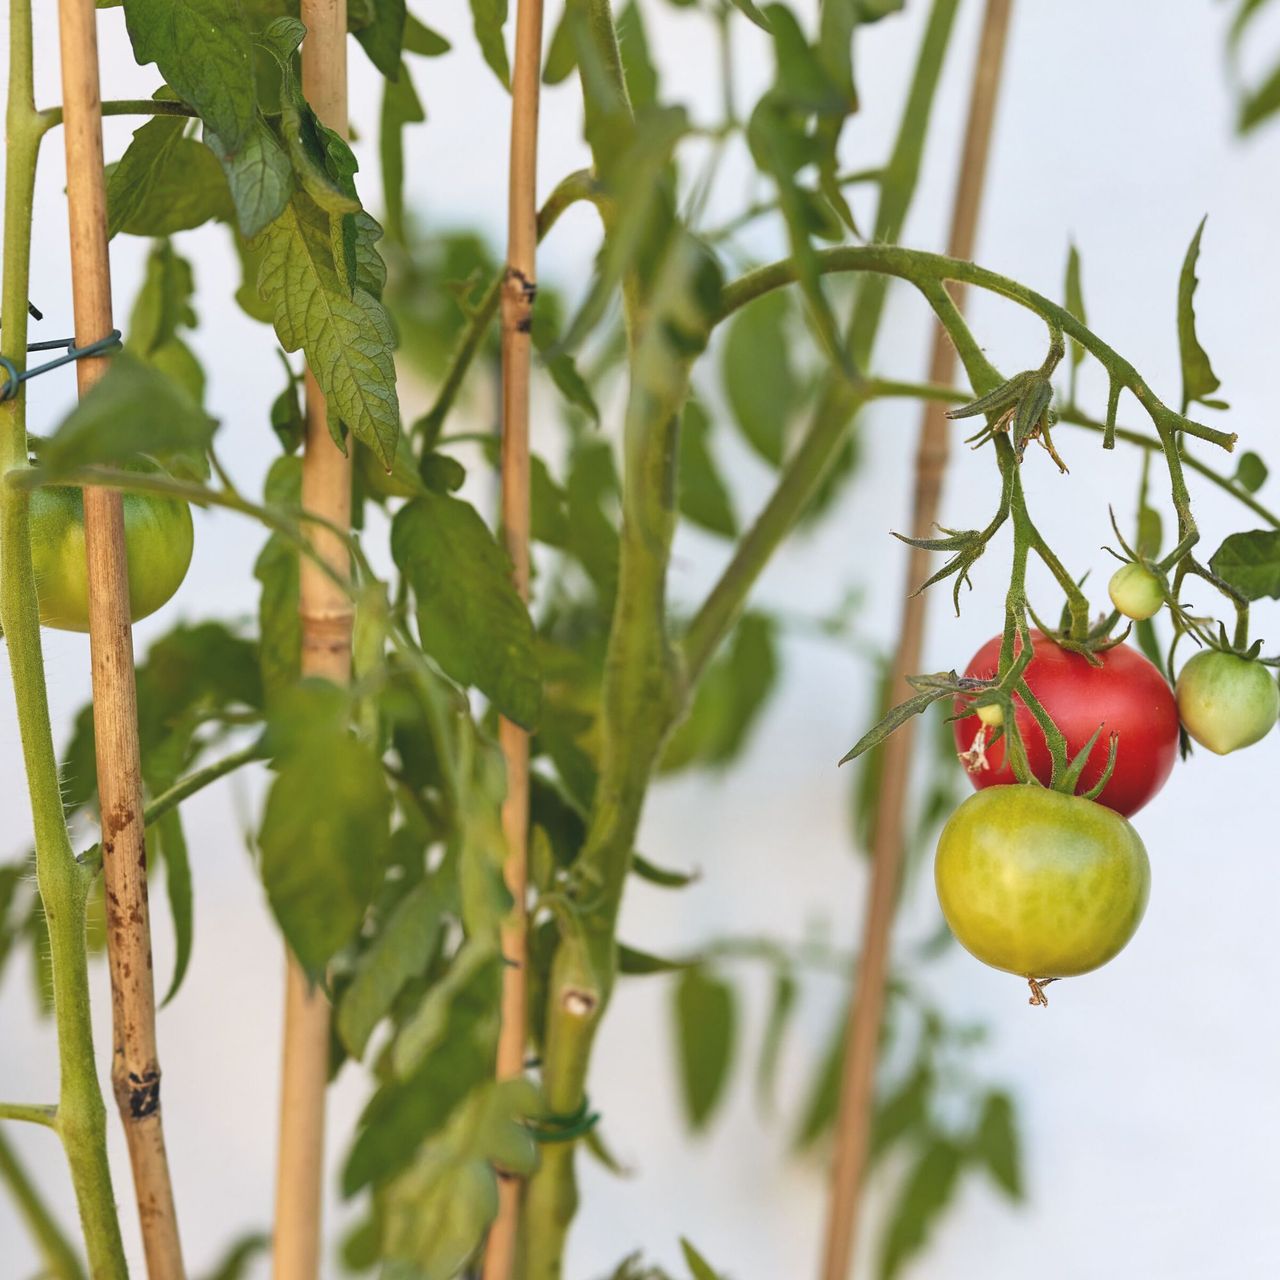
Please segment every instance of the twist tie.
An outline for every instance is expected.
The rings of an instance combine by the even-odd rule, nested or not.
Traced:
[[[82,358],[104,355],[119,348],[121,344],[121,332],[113,329],[108,336],[80,348],[76,347],[74,338],[33,343],[28,345],[27,350],[31,352],[64,349],[64,354],[44,364],[20,372],[10,358],[0,355],[0,366],[8,377],[0,389],[0,403],[16,396],[21,384],[41,374]]]
[[[600,1113],[591,1111],[589,1100],[585,1095],[582,1102],[573,1113],[566,1115],[548,1115],[527,1122],[535,1142],[546,1144],[572,1141],[590,1132],[601,1119]]]

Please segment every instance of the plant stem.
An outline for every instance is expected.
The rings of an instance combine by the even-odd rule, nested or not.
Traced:
[[[0,1120],[10,1120],[26,1122],[57,1130],[57,1106],[53,1105],[10,1103],[0,1103]]]
[[[414,427],[421,436],[423,449],[432,448],[455,401],[476,354],[500,306],[504,276],[499,276],[490,285],[472,313],[454,349],[450,363],[432,406]],[[539,244],[567,209],[582,200],[600,204],[600,197],[593,174],[587,170],[578,170],[563,178],[547,198],[537,217],[537,237]]]
[[[778,484],[754,525],[742,538],[725,570],[690,624],[683,641],[683,655],[690,683],[695,682],[733,625],[750,589],[781,542],[790,532],[829,469],[849,427],[866,401],[869,384],[864,380],[856,385],[842,372],[828,377],[808,430],[780,476]],[[874,243],[890,242],[898,235],[917,185],[928,125],[959,0],[935,0],[920,48],[915,74],[906,101],[892,152],[880,175],[880,197],[873,234]],[[869,275],[858,289],[845,343],[854,368],[867,367],[884,305],[886,281]]]
[[[529,447],[530,383],[538,233],[536,173],[543,16],[542,0],[518,0],[512,88],[507,261],[502,283],[502,382],[501,505],[503,533],[517,593],[527,604],[530,584],[530,470]],[[506,849],[503,875],[514,905],[500,932],[504,963],[496,1073],[499,1081],[523,1077],[528,1033],[528,909],[529,733],[505,717],[499,718],[499,739],[506,770],[506,787],[501,816]],[[522,1181],[508,1173],[500,1177],[498,1213],[485,1245],[483,1280],[510,1280],[514,1270],[523,1190]]]
[[[97,1078],[92,1037],[84,932],[86,900],[91,879],[75,862],[65,822],[47,698],[37,600],[30,550],[29,495],[19,487],[6,485],[0,493],[0,624],[5,636],[33,818],[37,884],[48,923],[60,1074],[58,1131],[66,1151],[94,1280],[115,1280],[126,1272],[106,1150],[105,1109]],[[34,108],[31,15],[28,0],[11,0],[10,12],[3,280],[0,332],[16,368],[25,368],[31,238],[35,174],[41,132]],[[0,473],[28,466],[24,389],[0,405]]]
[[[89,604],[89,625],[94,724],[113,1025],[112,1083],[130,1157],[144,1250],[150,1275],[158,1280],[181,1280],[184,1271],[175,1204],[164,1138],[146,873],[145,828],[122,495],[114,490],[86,486],[83,492]],[[59,13],[75,338],[80,347],[95,341],[113,329],[95,8],[92,0],[60,0]],[[83,398],[105,373],[110,361],[100,357],[76,361],[78,391]]]
[[[1017,282],[974,264],[935,254],[891,246],[871,245],[838,247],[818,252],[819,273],[870,272],[906,279],[927,295],[928,287],[949,281],[973,286],[1014,301],[1058,327],[1088,350],[1118,383],[1132,392],[1162,434],[1182,432],[1231,451],[1238,439],[1234,433],[1223,432],[1180,416],[1158,398],[1132,365],[1056,302]],[[773,289],[793,283],[799,278],[793,261],[783,260],[748,273],[724,289],[720,319]]]
[[[47,1275],[56,1280],[84,1280],[84,1267],[74,1248],[52,1215],[4,1136],[0,1132],[0,1180],[7,1188],[37,1244],[47,1268]]]
[[[195,117],[196,113],[185,103],[159,99],[107,100],[101,104],[101,116],[131,115]],[[53,107],[37,112],[37,118],[42,132],[61,125],[64,119],[64,107]]]
[[[320,1269],[324,1158],[325,1103],[330,1051],[330,1008],[327,1000],[290,954],[287,959],[273,1269],[274,1280],[316,1280]],[[304,531],[316,554],[300,559],[301,674],[345,684],[351,679],[354,609],[349,590],[340,585],[350,576],[351,456],[340,451],[329,433],[327,399],[309,369],[305,378],[306,425],[302,475],[302,507],[324,518],[326,525],[309,524]],[[300,15],[307,31],[302,47],[303,92],[323,124],[345,136],[347,131],[347,0],[303,0]]]
[[[826,1280],[846,1280],[854,1253],[872,1118],[876,1064],[881,1036],[891,934],[904,852],[904,822],[914,731],[912,720],[886,741],[873,833],[871,881],[851,1003],[841,1083],[822,1274]],[[967,259],[973,254],[1012,0],[988,0],[979,46],[949,240],[949,253]],[[916,454],[912,538],[927,539],[936,523],[949,447],[949,425],[942,406],[934,401],[926,406]],[[928,576],[929,552],[915,545],[910,552],[903,612],[890,677],[895,703],[912,694],[906,678],[919,668],[924,636],[926,597],[910,587]],[[956,349],[942,324],[936,327],[929,375],[932,382],[949,382],[955,370]],[[963,294],[954,301],[959,310]]]

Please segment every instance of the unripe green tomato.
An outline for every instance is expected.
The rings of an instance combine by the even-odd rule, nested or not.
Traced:
[[[1130,940],[1142,919],[1149,893],[1150,873],[1146,849],[1133,827],[1119,813],[1091,801],[1030,785],[995,786],[974,794],[955,811],[940,835],[935,865],[936,888],[945,918],[959,942],[983,963],[1028,978],[1062,978],[1089,972],[1116,956]]]
[[[1176,684],[1175,693],[1180,718],[1189,735],[1198,743],[1220,756],[1258,742],[1270,732],[1280,716],[1280,690],[1269,669],[1258,662],[1227,652],[1205,650],[1194,655],[1183,667]]]
[[[33,490],[30,509],[32,557],[42,624],[52,628],[83,632],[88,631],[88,586],[82,489],[70,486],[52,486]],[[156,611],[174,595],[186,575],[193,553],[193,522],[186,502],[153,494],[124,493],[123,508],[129,579],[130,617],[134,622]],[[155,472],[161,470],[154,464],[136,464],[136,470]]]
[[[1132,562],[1121,566],[1113,575],[1109,582],[1108,591],[1114,606],[1124,616],[1137,621],[1148,620],[1159,611],[1165,601],[1163,587],[1157,575],[1143,565]]]

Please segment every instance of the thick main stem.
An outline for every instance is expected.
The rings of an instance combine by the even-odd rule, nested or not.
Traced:
[[[325,1098],[328,1075],[330,1008],[325,997],[290,955],[287,964],[273,1263],[274,1280],[317,1280],[320,1268],[324,1157]],[[350,555],[343,533],[350,527],[351,457],[340,450],[329,433],[326,399],[310,370],[306,377],[307,418],[302,477],[302,507],[328,521],[327,526],[308,524],[305,535],[331,572],[304,556],[300,566],[301,674],[345,684],[350,680],[353,610],[349,595],[339,586],[350,574]],[[303,0],[300,17],[308,30],[301,49],[304,94],[322,122],[344,136],[347,131],[347,0]]]
[[[145,828],[122,495],[113,490],[87,486],[83,492],[89,596],[89,623],[94,723],[113,1016],[112,1081],[129,1151],[147,1266],[152,1280],[181,1280],[184,1271],[173,1193],[163,1133],[146,873]],[[80,347],[105,337],[113,328],[108,252],[95,7],[92,0],[61,0],[59,8],[75,336]],[[76,362],[79,393],[84,397],[106,372],[108,360],[94,357]]]
[[[517,591],[525,602],[529,597],[530,565],[530,477],[529,444],[531,335],[536,294],[536,250],[538,239],[536,171],[543,14],[542,0],[518,0],[512,97],[507,258],[501,293],[502,339],[502,379],[501,504],[503,532]],[[504,968],[496,1072],[500,1081],[523,1076],[527,1031],[528,972],[527,857],[529,806],[529,736],[523,728],[503,716],[498,734],[506,770],[506,791],[502,811],[502,825],[507,848],[503,874],[514,905],[501,933]],[[523,1185],[514,1175],[504,1173],[499,1184],[499,1210],[486,1244],[483,1280],[509,1280],[514,1271]]]
[[[856,1246],[859,1202],[866,1169],[873,1104],[875,1072],[883,1014],[891,929],[901,870],[905,802],[909,778],[913,727],[911,722],[887,740],[872,843],[872,874],[845,1049],[822,1274],[825,1280],[846,1280]],[[967,259],[972,256],[997,100],[1012,0],[988,0],[977,60],[949,241],[950,256]],[[926,404],[916,455],[912,537],[927,538],[936,521],[948,451],[949,425],[940,402]],[[912,547],[907,574],[907,588],[891,676],[894,702],[910,695],[907,676],[919,668],[925,621],[925,595],[912,593],[912,586],[929,575],[929,552]],[[940,324],[935,331],[929,380],[947,384],[954,373],[957,352]],[[958,286],[956,304],[963,300]]]

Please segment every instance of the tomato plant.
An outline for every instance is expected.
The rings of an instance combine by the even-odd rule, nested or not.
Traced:
[[[1034,786],[1001,785],[971,796],[951,815],[939,838],[934,871],[943,914],[959,942],[980,960],[999,969],[1031,979],[1071,977],[1094,970],[1116,956],[1134,936],[1145,910],[1150,888],[1150,863],[1141,839],[1126,819],[1094,802]]]
[[[122,1179],[130,1175],[152,1274],[185,1275],[179,1224],[195,1207],[167,1169],[146,870],[160,871],[175,944],[164,995],[179,1000],[196,948],[235,945],[198,932],[190,798],[244,773],[254,871],[288,964],[281,1048],[283,1110],[269,1239],[279,1280],[333,1273],[321,1214],[332,1154],[353,1221],[341,1266],[411,1280],[562,1280],[585,1150],[613,1164],[589,1087],[599,1033],[624,982],[671,976],[680,1087],[691,1129],[712,1122],[741,1053],[742,966],[765,972],[771,995],[757,1078],[772,1096],[784,1037],[814,970],[850,974],[840,1018],[795,1121],[801,1146],[835,1130],[845,1188],[871,1170],[891,1188],[877,1259],[886,1280],[908,1264],[962,1177],[983,1173],[1020,1198],[1016,1108],[975,1063],[976,1036],[927,992],[934,945],[906,948],[884,980],[902,855],[939,843],[935,877],[946,920],[974,955],[1038,984],[1088,971],[1119,952],[1138,925],[1147,891],[1147,855],[1126,819],[1160,789],[1175,759],[1178,704],[1160,672],[1188,638],[1215,649],[1183,668],[1179,702],[1192,739],[1229,750],[1275,722],[1277,689],[1248,611],[1280,590],[1280,522],[1256,495],[1267,469],[1252,453],[1229,475],[1214,460],[1237,436],[1201,413],[1225,409],[1195,319],[1201,228],[1182,260],[1177,318],[1182,388],[1160,392],[1086,321],[1081,255],[1071,250],[1062,302],[973,261],[975,138],[991,134],[1001,32],[985,24],[952,247],[946,255],[903,245],[959,0],[929,4],[896,135],[871,168],[847,168],[862,30],[902,7],[893,0],[826,5],[813,14],[741,1],[678,5],[714,46],[715,106],[693,112],[654,54],[651,5],[570,0],[544,41],[540,5],[518,2],[511,50],[504,3],[474,3],[452,37],[474,43],[511,127],[505,256],[472,231],[443,232],[407,177],[439,179],[426,130],[472,128],[472,103],[428,114],[417,88],[454,45],[402,3],[61,1],[66,102],[40,108],[32,5],[12,0],[9,23],[0,411],[0,613],[31,805],[33,848],[0,869],[0,964],[25,947],[59,1044],[49,1102],[0,1102],[0,1124],[36,1122],[62,1143],[83,1238],[71,1240],[0,1137],[0,1165],[57,1280],[127,1275]],[[939,529],[923,499],[911,515],[912,566],[945,555],[928,580],[961,588],[1010,544],[1001,631],[964,673],[929,673],[858,742],[857,825],[876,855],[866,937],[847,947],[729,933],[662,956],[618,935],[631,885],[698,893],[686,847],[640,853],[644,809],[661,777],[733,765],[782,681],[791,629],[842,643],[850,617],[795,617],[757,597],[756,584],[797,529],[841,519],[858,482],[863,409],[905,399],[939,407],[922,432],[917,491],[932,489],[946,434],[968,420],[999,497],[971,526]],[[55,755],[40,625],[88,625],[81,510],[110,530],[99,490],[121,490],[134,619],[173,595],[192,555],[192,513],[248,521],[261,549],[236,609],[212,619],[197,595],[136,666],[118,593],[93,602],[118,614],[92,637],[94,696]],[[1075,547],[1054,549],[1037,519],[1026,469],[1102,468],[1120,444],[1147,458],[1112,615],[1096,616]],[[94,339],[43,341],[38,305],[62,287],[37,209],[36,160],[56,130],[65,142],[75,310],[57,330]],[[903,381],[876,350],[891,283],[910,295],[939,336],[930,382]],[[1043,356],[1020,370],[963,316],[960,294],[981,294],[1031,320]],[[566,95],[582,165],[537,188],[539,93]],[[1205,560],[1190,489],[1203,478],[1270,527],[1236,532]],[[95,1050],[86,949],[103,935],[115,1015],[110,1052]],[[592,264],[574,297],[537,278],[537,244],[557,234]],[[112,68],[134,96],[99,103],[95,24],[113,23],[139,66]],[[326,1083],[344,1069],[369,1095],[354,1124],[323,1139]],[[112,309],[108,240],[143,239],[131,310]],[[82,397],[66,417],[28,424],[56,367],[77,361]],[[906,738],[886,739],[933,706],[928,783],[914,794]],[[192,339],[212,300],[241,309],[249,342]],[[1034,562],[1062,597],[1057,631],[1037,630],[1026,586]],[[98,1066],[108,1058],[131,1163],[113,1161]],[[717,550],[708,582],[679,573],[678,538],[694,532]],[[884,688],[899,686],[924,617],[911,604]],[[730,460],[745,452],[770,488],[755,514]],[[735,70],[747,37],[767,65],[748,102]],[[347,56],[367,58],[376,95],[347,103]],[[962,805],[951,734],[982,769]],[[886,1019],[902,1051],[869,1088]],[[134,118],[135,129],[100,152],[102,116]],[[234,1241],[221,1274],[239,1274],[259,1243]],[[1087,405],[1076,375],[1089,360],[1106,395]],[[699,1280],[716,1272],[685,1240],[680,1264]],[[35,369],[31,351],[56,347],[67,355]],[[852,991],[856,952],[872,989]],[[616,1280],[646,1274],[628,1257]]]
[[[1033,656],[1023,675],[1027,686],[1063,734],[1069,754],[1077,754],[1102,728],[1102,738],[1094,744],[1080,780],[1084,790],[1098,783],[1107,765],[1109,733],[1118,734],[1112,774],[1097,799],[1126,817],[1137,812],[1161,790],[1175,765],[1178,746],[1178,711],[1168,682],[1149,660],[1125,643],[1108,648],[1090,658],[1065,649],[1039,631],[1031,631]],[[992,733],[982,721],[982,708],[976,716],[965,716],[954,722],[955,739],[971,783],[978,789],[1007,785],[1016,780],[1003,737],[986,744]],[[1045,736],[1027,706],[1014,695],[1015,714],[1032,774],[1046,786],[1051,780],[1052,762]],[[965,669],[966,678],[990,679],[996,676],[1002,637],[995,636],[978,650]],[[957,713],[966,711],[963,701],[957,700]]]

